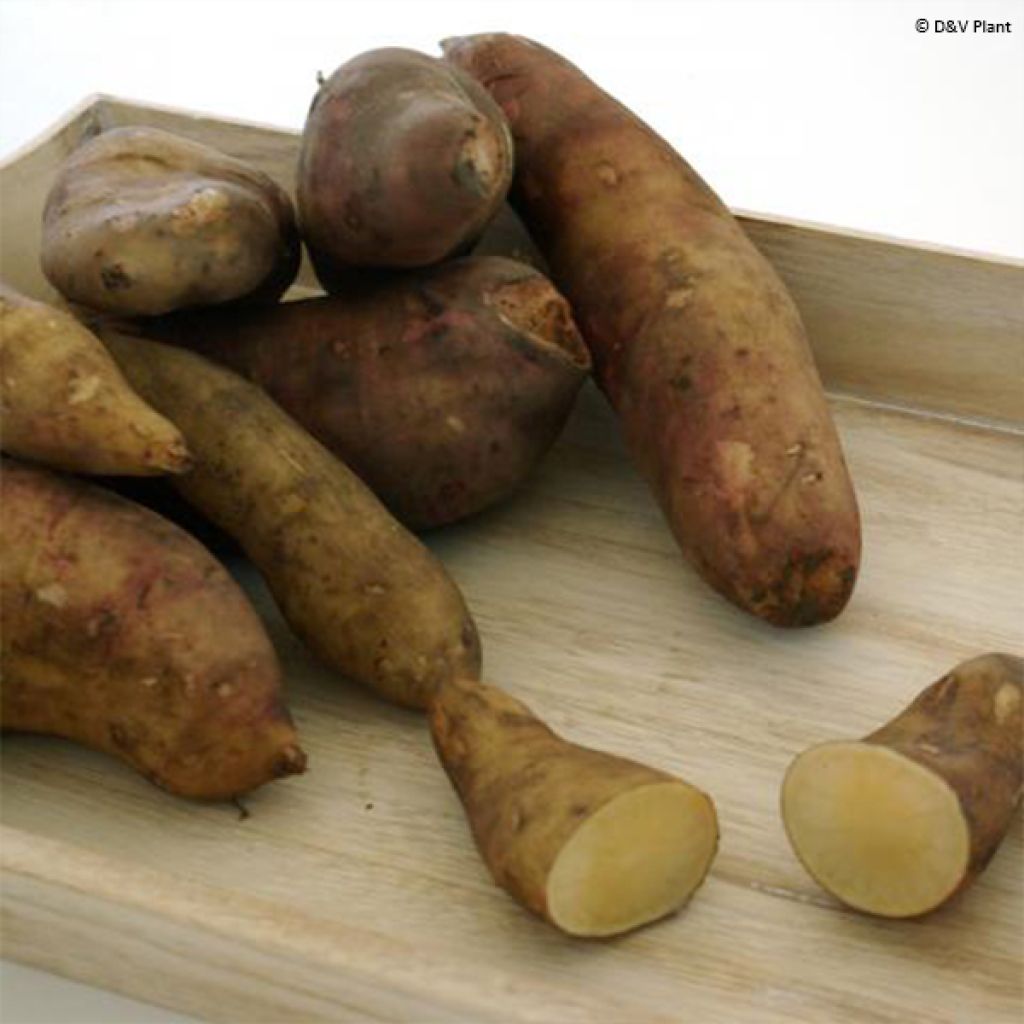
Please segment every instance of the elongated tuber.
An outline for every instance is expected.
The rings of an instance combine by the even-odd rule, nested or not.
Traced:
[[[861,556],[858,507],[837,434],[797,309],[782,282],[719,198],[667,142],[558,54],[526,39],[495,33],[443,43],[446,57],[484,84],[507,114],[516,146],[516,170],[511,199],[550,264],[553,279],[569,300],[595,362],[595,374],[622,422],[633,455],[645,474],[685,555],[712,586],[740,607],[778,626],[805,626],[833,619],[844,608],[853,589]]]
[[[190,462],[185,443],[176,427],[150,408],[133,391],[98,338],[65,311],[31,299],[0,283],[0,441],[5,452],[56,468],[79,473],[141,475],[181,472]]]
[[[236,538],[264,577],[283,614],[296,633],[325,663],[386,699],[410,707],[425,708],[440,683],[450,676],[479,674],[480,647],[475,625],[455,584],[432,554],[395,520],[356,476],[301,428],[261,390],[229,370],[182,349],[107,332],[104,337],[134,388],[180,425],[197,459],[193,472],[174,480],[176,489],[215,524]]]
[[[304,770],[305,760],[281,696],[281,673],[275,653],[254,609],[225,569],[191,537],[152,512],[94,486],[4,458],[0,480],[0,604],[2,608],[2,729],[47,734],[69,738],[123,759],[161,787],[179,795],[208,799],[229,798],[272,780]]]

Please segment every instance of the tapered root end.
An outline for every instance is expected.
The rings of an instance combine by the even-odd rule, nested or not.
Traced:
[[[295,744],[290,744],[281,750],[274,762],[274,776],[279,779],[290,775],[301,774],[305,772],[307,765],[307,757],[304,751]]]
[[[443,57],[447,57],[456,51],[463,42],[466,37],[453,36],[442,39],[438,44]]]
[[[789,839],[802,863],[820,885],[848,905],[869,913],[893,918],[918,916],[938,907],[957,890],[969,872],[970,840],[969,829],[956,793],[938,774],[890,748],[868,742],[834,742],[815,747],[801,754],[790,767],[782,788],[782,814]]]
[[[548,915],[553,924],[569,934],[587,937],[606,937],[634,929],[672,913],[686,903],[706,875],[717,848],[718,834],[716,815],[711,801],[700,791],[684,783],[668,781],[643,786],[615,798],[582,823],[562,849],[549,874],[546,893]]]
[[[773,625],[788,628],[798,628],[824,624],[836,618],[848,604],[856,582],[858,567],[856,558],[830,550],[792,556],[779,569],[777,583],[769,586],[759,585],[752,593],[748,590],[734,591],[727,586],[719,588],[739,606]],[[713,585],[718,577],[710,577]]]
[[[153,452],[150,459],[150,463],[155,473],[182,474],[191,469],[194,463],[194,459],[183,438],[175,438],[159,449]]]
[[[521,333],[529,336],[538,344],[557,350],[579,371],[588,373],[591,365],[589,353],[574,323],[568,303],[556,292],[546,278],[537,272],[526,273],[514,280],[505,281],[492,289],[487,299],[505,322]]]
[[[448,37],[440,41],[439,45],[444,58],[449,59],[455,57],[459,51],[468,47],[482,39],[486,39],[491,38],[494,34],[490,36],[486,35],[480,36],[458,36]]]
[[[498,194],[503,185],[507,187],[509,171],[508,151],[503,146],[502,136],[491,128],[483,117],[477,117],[475,129],[467,133],[459,149],[453,175],[454,180],[468,192],[486,202],[498,202],[502,198]]]
[[[465,36],[458,36],[448,37],[440,41],[439,45],[444,57],[449,58],[457,55],[460,50],[465,50],[498,44],[505,44],[511,41],[522,45],[531,46],[536,45],[524,37],[502,32],[486,32]]]

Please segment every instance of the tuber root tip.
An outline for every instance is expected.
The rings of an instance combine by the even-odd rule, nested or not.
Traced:
[[[307,766],[307,755],[297,744],[288,744],[277,756],[274,767],[274,774],[276,778],[305,773]]]

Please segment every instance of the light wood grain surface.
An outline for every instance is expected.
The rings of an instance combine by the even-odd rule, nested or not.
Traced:
[[[782,632],[750,620],[711,593],[683,563],[646,489],[623,452],[615,422],[596,392],[588,388],[559,444],[521,495],[499,508],[428,539],[466,592],[483,634],[487,677],[515,692],[569,737],[677,772],[714,795],[722,826],[722,848],[706,884],[681,915],[627,937],[591,944],[562,937],[495,889],[476,855],[456,799],[435,761],[421,717],[377,703],[311,662],[279,621],[250,569],[236,567],[264,611],[287,668],[291,704],[311,761],[308,775],[267,787],[246,800],[248,820],[232,806],[195,805],[163,794],[110,758],[39,737],[6,737],[3,749],[3,955],[215,1020],[854,1022],[1000,1024],[1021,1019],[1024,934],[1020,820],[975,888],[943,910],[916,923],[875,920],[845,910],[814,885],[790,853],[777,811],[779,783],[790,758],[812,742],[861,735],[887,718],[953,663],[983,650],[1024,648],[1024,449],[1019,433],[840,396],[833,403],[864,513],[865,562],[854,601],[837,623],[810,631]],[[889,386],[860,365],[866,395]],[[992,337],[1011,352],[1015,338]]]

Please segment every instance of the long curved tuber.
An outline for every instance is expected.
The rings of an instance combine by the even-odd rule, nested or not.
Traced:
[[[281,695],[281,672],[275,653],[255,610],[224,568],[189,535],[148,510],[94,486],[4,458],[0,482],[0,607],[2,611],[2,729],[66,737],[124,760],[156,784],[178,795],[207,799],[228,798],[305,768],[305,760]]]
[[[283,614],[296,633],[325,663],[386,699],[413,708],[425,708],[439,685],[450,676],[479,674],[481,649],[475,626],[457,586],[428,550],[394,520],[358,477],[320,445],[255,385],[195,354],[169,346],[108,332],[103,336],[133,386],[181,427],[197,460],[192,472],[173,481],[177,490],[216,525],[237,539],[265,579]]]

